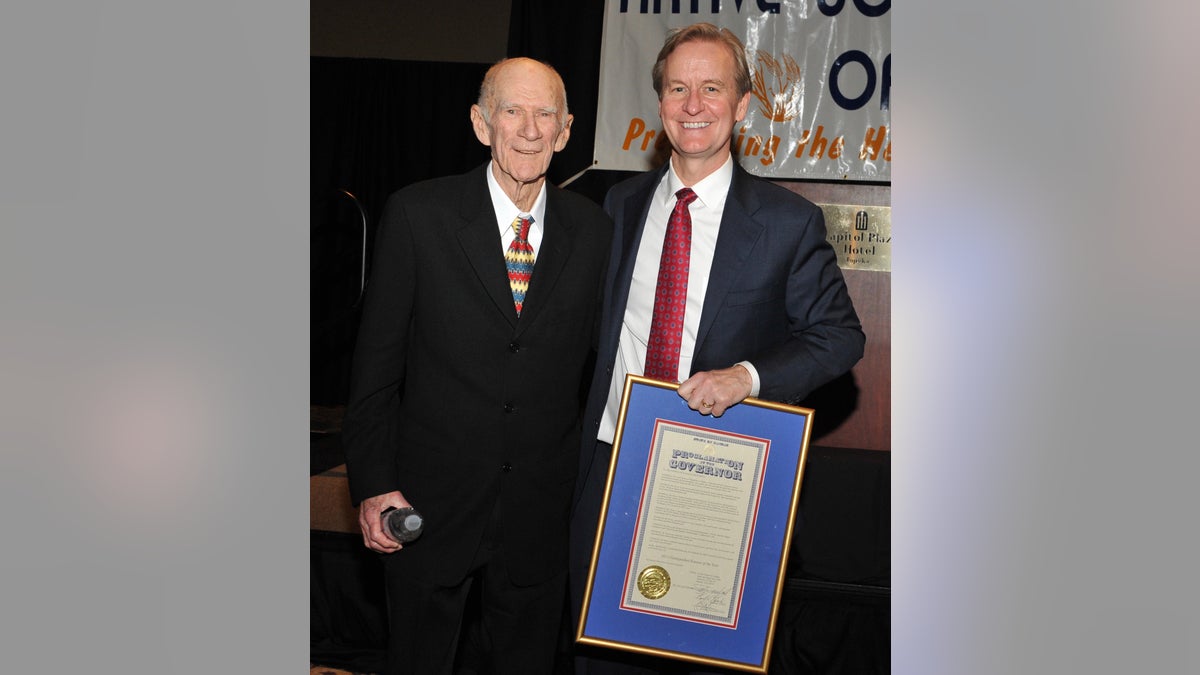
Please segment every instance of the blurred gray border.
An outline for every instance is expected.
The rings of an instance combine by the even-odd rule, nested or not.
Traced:
[[[0,568],[5,626],[0,643],[7,671],[145,673],[304,672],[308,655],[306,431],[308,415],[308,3],[252,2],[157,3],[142,1],[36,3],[19,0],[0,9],[0,73],[5,101],[0,130],[0,292],[4,297],[2,354],[4,471],[0,471],[0,528],[6,539]]]
[[[894,268],[893,656],[896,673],[1065,673],[1198,672],[1196,650],[1196,477],[1200,472],[1194,428],[1197,380],[1196,267],[1188,258],[1200,239],[1193,205],[1198,96],[1190,53],[1200,9],[1182,2],[1154,6],[1110,1],[1029,6],[924,0],[899,3],[893,8]]]

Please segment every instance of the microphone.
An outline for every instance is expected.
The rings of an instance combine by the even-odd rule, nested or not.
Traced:
[[[394,507],[389,507],[381,512],[382,525],[385,531],[396,541],[403,544],[413,541],[419,537],[423,528],[423,517],[413,507],[406,507],[398,509]]]

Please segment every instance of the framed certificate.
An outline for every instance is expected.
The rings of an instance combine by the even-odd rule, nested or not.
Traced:
[[[769,658],[811,428],[812,410],[749,398],[715,418],[692,411],[676,392],[678,386],[631,375],[626,378],[605,494],[577,635],[579,642],[765,674]]]

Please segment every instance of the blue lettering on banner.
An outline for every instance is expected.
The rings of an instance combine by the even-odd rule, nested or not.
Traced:
[[[868,17],[876,17],[881,16],[890,10],[891,0],[884,0],[878,5],[870,5],[864,0],[853,0],[853,3],[860,13]],[[831,17],[837,16],[841,12],[845,5],[845,0],[817,0],[817,5],[822,14]]]
[[[644,0],[640,0],[638,14],[662,14],[663,0]],[[767,0],[756,0],[755,3],[760,11],[775,14],[780,13],[781,2],[771,2]],[[682,14],[682,0],[671,0],[669,14]],[[688,13],[695,14],[699,13],[701,0],[688,0]],[[721,0],[711,0],[711,13],[721,13]],[[619,7],[619,13],[628,13],[630,0],[621,0]],[[740,13],[744,0],[733,0],[737,12]],[[885,0],[886,4],[890,5],[890,0]]]
[[[829,90],[832,97],[839,106],[847,110],[856,110],[864,106],[874,95],[877,81],[876,68],[870,57],[864,52],[857,50],[850,50],[839,56],[832,65],[829,76]],[[843,68],[850,63],[857,63],[864,69],[867,81],[863,90],[858,96],[847,96],[841,89],[839,77]],[[890,109],[890,54],[884,59],[881,79],[880,108],[884,110]]]

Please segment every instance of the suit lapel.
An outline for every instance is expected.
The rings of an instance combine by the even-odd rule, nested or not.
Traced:
[[[545,215],[546,223],[541,224],[543,234],[540,249],[536,253],[536,261],[526,298],[518,325],[518,331],[531,324],[544,309],[555,285],[559,279],[567,261],[574,236],[575,223],[562,211],[559,198],[555,188],[548,185]]]
[[[763,226],[754,220],[753,216],[759,208],[759,201],[751,189],[752,179],[735,161],[734,172],[721,221],[698,330],[694,354],[699,354],[706,338],[733,283],[761,234]]]
[[[517,318],[502,251],[498,225],[488,192],[486,177],[483,172],[487,168],[485,163],[483,170],[476,172],[475,188],[464,194],[460,214],[464,221],[456,234],[468,262],[488,295],[508,322],[515,326]]]
[[[616,345],[620,328],[624,319],[637,253],[639,248],[650,206],[650,201],[662,177],[669,167],[665,163],[658,171],[637,190],[631,193],[623,204],[613,204],[615,222],[619,224],[622,247],[608,306],[610,319],[606,325],[607,333],[606,338]]]

